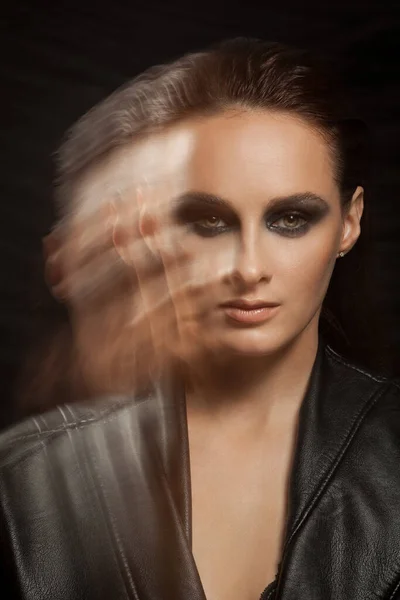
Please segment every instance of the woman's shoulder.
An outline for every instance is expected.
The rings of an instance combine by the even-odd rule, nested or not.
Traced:
[[[37,453],[45,452],[51,444],[61,447],[66,444],[70,444],[84,431],[96,430],[114,427],[122,420],[126,420],[128,414],[137,412],[144,403],[145,397],[125,396],[112,396],[93,401],[71,404],[60,405],[50,411],[28,417],[12,425],[0,433],[0,468],[8,465],[15,464]]]
[[[335,384],[335,388],[345,393],[350,391],[349,397],[363,396],[363,401],[359,404],[366,409],[367,405],[376,414],[389,414],[391,423],[400,426],[400,383],[397,379],[381,373],[376,370],[368,368],[356,361],[348,358],[334,350],[330,345],[324,345],[325,364],[325,368],[328,372],[327,379]]]
[[[333,348],[330,344],[323,342],[321,346],[322,351],[328,361],[336,370],[350,379],[354,379],[368,381],[373,385],[376,385],[393,387],[393,391],[398,390],[400,391],[400,381],[395,378],[390,376],[375,368],[366,367],[362,362],[349,357]]]

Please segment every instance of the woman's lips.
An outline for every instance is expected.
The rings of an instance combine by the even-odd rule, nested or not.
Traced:
[[[222,309],[227,317],[238,323],[247,324],[258,324],[266,321],[274,315],[279,307],[279,305],[268,305],[237,303],[230,304],[226,304],[222,305]]]

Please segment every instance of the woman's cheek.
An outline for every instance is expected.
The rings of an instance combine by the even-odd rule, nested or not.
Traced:
[[[274,272],[277,277],[285,275],[287,289],[296,297],[301,297],[305,295],[308,298],[319,300],[321,295],[325,294],[333,269],[335,262],[335,245],[331,243],[330,236],[326,236],[317,243],[316,240],[307,240],[308,243],[294,245],[282,256],[280,260],[275,261]]]
[[[214,237],[204,238],[193,234],[185,238],[185,248],[188,254],[192,272],[193,275],[197,274],[200,281],[208,281],[211,283],[216,283],[223,278],[233,272],[235,265],[235,255],[236,257],[235,242],[233,236],[221,234]]]

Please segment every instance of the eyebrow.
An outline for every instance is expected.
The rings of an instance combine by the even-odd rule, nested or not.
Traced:
[[[326,211],[329,211],[329,203],[322,197],[309,191],[292,194],[288,196],[276,197],[271,198],[266,204],[265,208],[269,211],[283,211],[287,209],[316,207]],[[236,210],[232,203],[227,199],[213,194],[197,191],[188,191],[177,197],[174,201],[175,208],[179,211],[179,208],[192,202],[199,206],[203,205],[204,207],[217,208],[231,211],[236,214]]]

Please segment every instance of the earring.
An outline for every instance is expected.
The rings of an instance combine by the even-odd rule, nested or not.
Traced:
[[[339,257],[342,258],[346,255],[345,254],[342,250],[337,256],[339,259]]]

